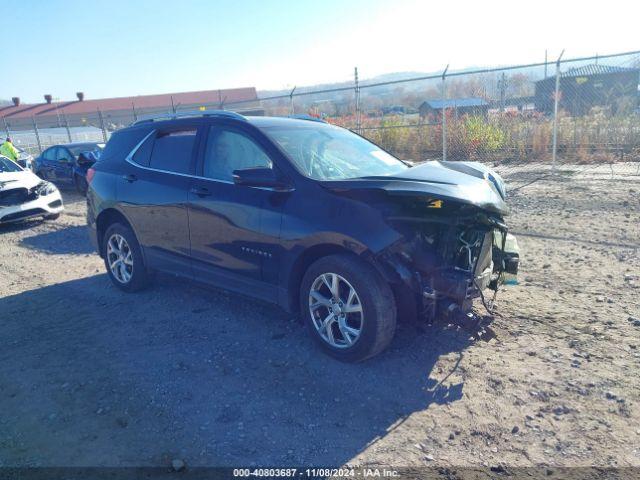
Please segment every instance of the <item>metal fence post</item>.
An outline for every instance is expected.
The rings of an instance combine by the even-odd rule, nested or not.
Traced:
[[[557,144],[558,115],[558,110],[560,91],[559,92],[560,82],[560,64],[564,49],[563,49],[558,58],[556,62],[556,77],[555,82],[554,105],[553,128],[552,153],[552,173],[555,174],[556,170]]]
[[[293,96],[295,91],[297,87],[295,86],[294,86],[289,95],[290,101],[290,115],[294,115],[295,113]]]
[[[132,106],[133,116],[134,122],[138,122],[136,121],[138,120],[134,102],[132,102]]]
[[[98,108],[97,110],[101,127],[102,132],[104,141],[106,144],[107,140],[107,135],[103,117],[101,110]]]
[[[36,121],[35,122],[35,117],[32,116],[32,119],[33,127],[37,143],[38,144],[39,154],[41,154],[43,150]]]
[[[224,104],[227,98],[225,95],[224,99],[221,95],[221,90],[218,90],[218,98],[219,108],[220,110],[224,110]]]
[[[355,67],[354,72],[355,96],[355,106],[356,128],[356,132],[361,133],[361,122],[360,99],[360,91],[358,75],[358,69],[359,68]]]
[[[442,126],[442,160],[445,161],[447,160],[447,137],[446,108],[446,74],[450,65],[447,65],[442,74]]]
[[[64,121],[69,143],[72,143],[72,138],[68,121],[66,115],[67,114],[63,112],[63,117]]]
[[[7,122],[5,118],[3,116],[3,121],[4,127],[6,134],[7,137],[10,137],[10,130]]]

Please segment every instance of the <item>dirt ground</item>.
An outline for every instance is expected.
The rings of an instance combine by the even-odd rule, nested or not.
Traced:
[[[527,183],[541,175],[537,167],[502,169],[512,189],[510,223],[522,250],[520,285],[500,290],[496,320],[481,337],[441,326],[427,327],[402,324],[389,350],[364,364],[346,365],[325,356],[315,348],[299,322],[276,307],[236,295],[166,279],[140,294],[125,294],[112,287],[85,234],[85,199],[65,191],[66,212],[59,220],[0,226],[0,466],[163,466],[178,458],[188,465],[268,465],[521,466],[640,466],[640,180],[634,164],[594,168],[562,167],[560,178]]]

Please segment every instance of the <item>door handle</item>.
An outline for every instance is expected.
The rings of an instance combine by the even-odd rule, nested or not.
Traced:
[[[133,174],[126,174],[128,175],[123,175],[123,179],[130,183],[131,183],[137,180],[137,176]]]
[[[191,188],[190,192],[200,197],[211,196],[212,192],[207,188],[203,187],[195,187]]]

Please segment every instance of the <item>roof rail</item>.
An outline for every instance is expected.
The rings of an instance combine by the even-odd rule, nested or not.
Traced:
[[[312,121],[322,123],[327,123],[326,121],[320,118],[311,116],[312,115],[304,114],[296,114],[292,115],[289,115],[288,118],[303,120]]]
[[[149,122],[182,118],[195,117],[223,117],[246,121],[246,117],[235,112],[223,110],[191,110],[187,111],[170,112],[165,114],[152,115],[143,117],[135,121],[133,125]]]

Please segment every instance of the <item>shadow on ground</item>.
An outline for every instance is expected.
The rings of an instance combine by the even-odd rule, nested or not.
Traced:
[[[48,221],[41,218],[35,218],[22,221],[14,222],[10,223],[0,224],[0,235],[7,233],[28,230]]]
[[[96,253],[90,242],[86,226],[82,225],[77,226],[70,226],[60,229],[36,234],[25,238],[20,241],[21,246],[32,249],[38,250],[46,253],[57,254],[81,254]]]
[[[160,465],[177,456],[194,465],[282,464],[342,465],[415,412],[458,400],[462,397],[463,383],[447,387],[430,378],[435,363],[442,354],[462,352],[468,344],[467,336],[455,332],[429,329],[418,335],[414,327],[402,325],[389,351],[360,365],[343,364],[328,357],[315,348],[303,327],[278,308],[236,295],[177,282],[157,285],[139,294],[125,294],[112,287],[104,274],[28,291],[0,299],[0,314],[5,347],[0,350],[0,423],[6,438],[0,442],[0,456],[7,465]],[[56,243],[52,237],[45,244]]]

